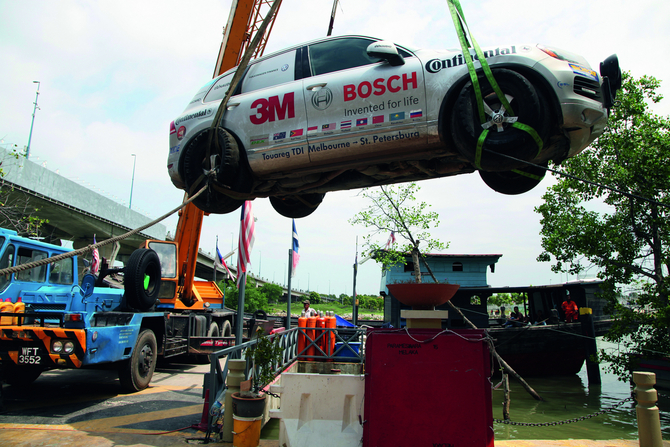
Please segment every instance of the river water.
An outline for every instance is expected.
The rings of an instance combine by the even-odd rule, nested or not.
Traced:
[[[615,375],[605,372],[601,364],[601,385],[589,386],[585,365],[577,375],[564,377],[526,378],[526,380],[546,401],[541,403],[533,399],[520,384],[510,377],[510,419],[515,422],[532,423],[540,423],[560,421],[589,415],[616,405],[631,395],[631,385],[618,381]],[[500,440],[523,439],[543,439],[547,440],[568,439],[586,439],[597,440],[620,439],[638,439],[635,406],[634,401],[628,401],[608,413],[582,421],[555,426],[528,427],[494,423],[495,439]],[[661,427],[664,440],[670,440],[670,399],[668,391],[661,391],[657,405],[660,409]],[[502,421],[503,386],[493,391],[493,417]],[[598,348],[616,349],[616,345],[609,344],[599,339]]]

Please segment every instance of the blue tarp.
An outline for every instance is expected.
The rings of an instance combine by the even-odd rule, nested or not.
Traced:
[[[355,325],[339,316],[340,315],[335,314],[336,319],[336,323],[337,327],[356,327]]]

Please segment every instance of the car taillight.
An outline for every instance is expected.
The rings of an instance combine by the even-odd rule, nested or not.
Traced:
[[[81,321],[82,321],[82,315],[80,314],[74,313],[76,314],[65,314],[64,317],[64,321],[76,322]]]

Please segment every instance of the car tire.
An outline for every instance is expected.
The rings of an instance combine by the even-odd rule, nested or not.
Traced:
[[[131,307],[138,310],[143,311],[147,310],[155,304],[160,291],[161,279],[161,269],[159,257],[155,251],[148,249],[137,249],[131,255],[126,265],[124,275],[124,287],[127,304]]]
[[[480,176],[487,185],[496,192],[508,195],[515,195],[522,194],[529,191],[535,187],[541,182],[547,171],[542,167],[528,166],[525,168],[517,169],[510,171],[479,171]]]
[[[269,199],[274,209],[281,215],[288,218],[300,218],[305,217],[313,213],[318,207],[326,194],[312,193],[314,194],[293,195],[285,196],[271,196]]]
[[[184,149],[181,159],[181,171],[186,187],[186,191],[192,194],[196,192],[206,184],[207,180],[205,173],[210,162],[207,158],[207,146],[209,142],[209,129],[201,132],[191,139]],[[214,153],[214,143],[210,156],[215,154],[215,162],[217,171],[216,182],[227,187],[234,187],[239,177],[240,153],[238,144],[234,137],[224,129],[217,127],[216,134],[221,152],[217,154]],[[193,201],[196,206],[207,213],[222,214],[229,213],[237,209],[242,205],[243,201],[232,198],[210,186],[206,191]]]
[[[542,139],[546,141],[549,125],[549,115],[541,95],[527,78],[517,72],[507,69],[492,69],[493,75],[503,93],[507,96],[518,122],[532,127]],[[508,171],[525,166],[519,162],[503,156],[498,156],[490,152],[503,154],[527,161],[534,159],[538,153],[538,145],[528,132],[511,126],[509,123],[505,123],[502,133],[498,131],[495,125],[490,128],[483,147],[479,169],[487,171]],[[468,82],[463,86],[457,99],[450,120],[452,135],[457,149],[466,159],[475,164],[477,141],[483,130],[479,117],[477,101],[472,82]],[[500,102],[490,84],[482,72],[478,73],[482,97],[487,104],[495,111],[500,109]]]
[[[140,333],[132,353],[131,358],[123,362],[119,367],[119,380],[123,389],[128,392],[135,392],[140,391],[148,387],[154,373],[157,359],[157,345],[156,338],[152,330],[146,329]]]

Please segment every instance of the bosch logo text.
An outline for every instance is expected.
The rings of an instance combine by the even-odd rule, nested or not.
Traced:
[[[381,78],[376,79],[371,83],[367,81],[363,81],[357,85],[353,84],[345,85],[343,89],[344,91],[344,102],[356,99],[357,97],[366,98],[372,95],[379,96],[383,95],[388,91],[395,94],[401,90],[418,89],[417,72],[413,72],[410,74],[403,73],[402,78],[397,75],[392,76],[387,79]]]

